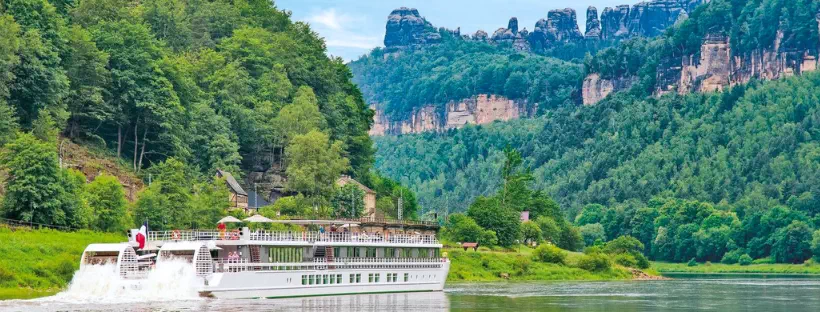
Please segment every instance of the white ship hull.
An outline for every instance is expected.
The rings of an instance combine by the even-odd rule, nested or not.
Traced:
[[[208,286],[204,287],[200,293],[204,296],[219,298],[275,298],[380,293],[415,292],[438,291],[443,290],[449,268],[449,262],[445,262],[440,268],[416,269],[351,269],[329,270],[267,271],[255,271],[220,273],[216,273],[208,278]],[[335,280],[333,284],[328,283],[308,285],[302,285],[302,276],[323,276],[328,275],[341,275],[341,283]],[[351,283],[350,276],[360,274],[359,282]],[[368,280],[371,273],[379,276],[378,281]],[[395,281],[388,281],[388,274],[395,274]],[[405,273],[408,279],[405,282]]]

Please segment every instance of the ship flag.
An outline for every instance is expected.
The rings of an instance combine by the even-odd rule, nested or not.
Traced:
[[[144,249],[146,244],[147,238],[148,225],[146,220],[143,224],[136,235],[136,241],[137,241],[139,245],[138,249]]]

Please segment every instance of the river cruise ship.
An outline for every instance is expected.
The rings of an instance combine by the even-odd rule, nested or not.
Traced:
[[[430,223],[377,221],[367,220],[279,220],[275,222],[300,225],[304,231],[280,232],[250,229],[246,227],[230,230],[148,231],[146,244],[140,250],[136,238],[138,230],[129,231],[129,242],[118,244],[93,244],[88,246],[82,255],[81,266],[108,264],[115,264],[116,276],[134,283],[132,287],[140,287],[140,280],[159,267],[181,262],[193,267],[200,296],[220,298],[272,298],[373,293],[439,291],[443,289],[450,265],[446,255],[441,252],[442,245],[436,238],[437,225]]]

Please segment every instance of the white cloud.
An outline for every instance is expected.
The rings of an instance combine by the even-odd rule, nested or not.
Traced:
[[[371,49],[381,45],[382,38],[376,34],[362,34],[362,27],[363,18],[337,11],[334,7],[315,11],[303,20],[310,23],[312,28],[325,38],[326,44],[329,48],[344,48]]]
[[[334,8],[324,10],[316,13],[308,17],[306,21],[316,24],[335,30],[340,30],[350,22],[354,19],[352,17],[346,14],[338,14]]]

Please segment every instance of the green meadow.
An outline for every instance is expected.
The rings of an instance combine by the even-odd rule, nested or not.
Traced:
[[[0,299],[25,298],[39,297],[53,294],[64,288],[70,281],[74,273],[79,268],[79,261],[83,251],[88,244],[95,243],[113,243],[125,241],[127,237],[123,234],[101,233],[88,231],[64,232],[47,229],[35,230],[23,228],[11,228],[0,225],[0,273]]]

